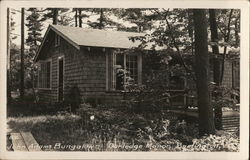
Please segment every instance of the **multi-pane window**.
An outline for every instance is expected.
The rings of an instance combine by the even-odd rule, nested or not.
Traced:
[[[136,84],[138,79],[138,65],[137,56],[135,55],[127,55],[126,58],[126,70],[128,71],[128,75],[130,79],[129,80]]]
[[[114,90],[122,90],[126,89],[126,86],[133,84],[138,84],[138,57],[137,55],[121,54],[113,54],[113,60],[112,87],[110,87]]]
[[[38,72],[38,87],[41,88],[51,88],[51,61],[48,61],[44,62],[40,62],[40,66]]]

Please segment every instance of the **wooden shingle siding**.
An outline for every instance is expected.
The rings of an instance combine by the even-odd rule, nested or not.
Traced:
[[[75,84],[77,84],[81,92],[81,95],[86,95],[87,92],[94,92],[99,91],[104,92],[105,90],[105,82],[106,84],[105,77],[105,53],[101,56],[95,56],[91,54],[93,53],[84,53],[83,51],[79,53],[75,52],[76,53],[69,53],[72,54],[76,54],[72,56],[73,55],[65,54],[65,85],[67,86],[71,86]]]
[[[121,101],[122,97],[120,93],[113,94],[106,92],[106,57],[106,53],[104,52],[100,49],[92,49],[91,47],[90,51],[85,48],[84,48],[79,52],[77,50],[74,52],[66,52],[64,53],[65,57],[65,86],[66,86],[70,87],[68,89],[75,84],[77,84],[78,88],[80,89],[80,93],[83,100],[85,100],[89,98],[96,99],[101,99],[102,101],[103,102],[112,104],[117,102],[117,103]],[[65,87],[65,93],[66,95],[68,90]]]
[[[72,51],[77,52],[77,51],[72,45],[68,44],[69,43],[62,39],[61,38],[60,46],[56,47],[55,48],[54,42],[50,42],[48,48],[49,48],[43,58],[46,59],[51,58],[52,60],[52,72],[51,74],[52,78],[51,89],[47,90],[46,89],[40,90],[39,89],[38,95],[40,100],[48,102],[56,102],[58,98],[58,57],[63,56],[66,52],[72,53]]]

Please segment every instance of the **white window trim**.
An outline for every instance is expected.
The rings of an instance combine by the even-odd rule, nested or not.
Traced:
[[[106,91],[115,91],[119,92],[127,90],[126,89],[125,87],[124,90],[116,90],[116,86],[115,71],[114,67],[116,63],[116,54],[121,54],[119,53],[113,53],[112,51],[111,56],[109,60],[108,53],[106,55],[106,87]],[[124,62],[124,68],[126,71],[126,56],[129,55],[136,55],[137,57],[137,84],[140,85],[142,84],[142,53],[132,54],[125,54],[124,52],[123,56]],[[110,70],[109,68],[109,63],[113,64],[110,66],[111,68]],[[124,82],[125,84],[126,77],[125,75]],[[111,71],[111,74],[108,72]]]
[[[39,65],[40,68],[41,66],[40,67],[41,63],[48,62],[50,62],[50,87],[48,88],[41,88],[39,84],[40,77],[38,76],[40,75],[38,70],[38,74],[37,79],[38,77],[37,84],[37,88],[34,89],[43,90],[51,90],[52,88],[52,58],[50,58],[46,60],[41,60],[36,63]]]

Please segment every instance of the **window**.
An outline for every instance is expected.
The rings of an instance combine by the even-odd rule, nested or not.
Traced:
[[[126,58],[126,67],[128,72],[128,76],[130,77],[131,82],[137,84],[138,78],[138,67],[137,56],[133,55],[127,55]]]
[[[56,34],[55,37],[55,46],[59,46],[60,44],[60,36]]]
[[[40,66],[38,72],[38,87],[41,88],[51,88],[51,61],[48,61],[44,62],[40,62]]]
[[[126,89],[126,86],[133,84],[137,84],[141,82],[140,78],[139,74],[140,74],[139,70],[141,70],[141,65],[138,65],[139,63],[141,64],[141,61],[139,61],[139,57],[138,55],[126,54],[117,53],[112,55],[112,65],[111,86],[111,90],[122,90]]]

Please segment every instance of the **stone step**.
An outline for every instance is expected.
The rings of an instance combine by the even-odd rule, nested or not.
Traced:
[[[19,133],[8,133],[10,134],[10,138],[13,146],[12,146],[14,151],[42,151],[39,145],[33,136],[30,132],[21,132]]]

